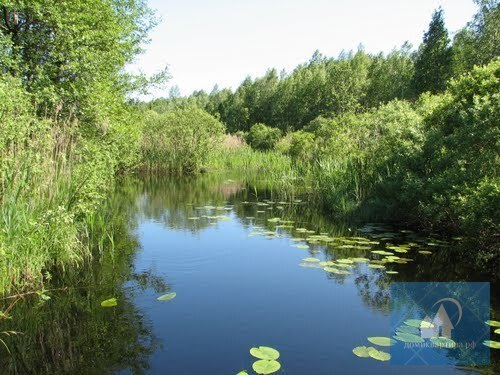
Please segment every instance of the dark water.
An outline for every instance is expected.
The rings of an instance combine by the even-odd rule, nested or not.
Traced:
[[[0,348],[0,373],[69,374],[147,373],[154,374],[235,374],[244,369],[251,374],[253,360],[248,351],[253,346],[270,346],[280,351],[281,374],[418,374],[423,373],[444,374],[467,373],[466,369],[449,366],[395,366],[369,358],[359,358],[353,355],[352,348],[362,345],[371,346],[366,337],[390,335],[389,305],[389,285],[395,281],[489,281],[488,276],[471,269],[471,262],[460,262],[453,250],[456,245],[455,241],[424,237],[377,225],[362,226],[335,223],[323,216],[306,201],[297,201],[298,197],[286,197],[286,203],[278,203],[284,198],[255,182],[232,176],[207,176],[187,179],[136,179],[124,181],[110,201],[106,218],[107,225],[114,234],[114,241],[102,240],[103,254],[92,267],[81,267],[69,276],[54,277],[53,287],[70,287],[66,290],[46,292],[52,298],[44,302],[36,295],[16,302],[11,311],[12,320],[1,322],[0,330],[15,330],[23,334],[3,338],[12,353]],[[315,257],[323,261],[346,258],[383,259],[369,250],[412,242],[409,253],[394,253],[413,261],[386,264],[386,269],[371,269],[364,263],[352,263],[348,276],[330,273],[321,268],[301,267],[304,258]],[[311,243],[307,249],[292,246],[308,242],[292,240],[321,234],[337,239],[330,243]],[[160,302],[155,299],[166,292],[176,292],[178,297],[168,302]],[[118,307],[102,308],[99,302],[112,297],[117,298]],[[362,237],[379,244],[359,244],[348,237]],[[294,223],[269,222],[274,217]],[[5,310],[15,300],[7,300],[1,309]],[[421,254],[417,251],[426,248],[433,254]],[[483,370],[495,373],[491,366]],[[299,227],[312,231],[305,234]],[[398,271],[387,275],[386,270]],[[499,306],[494,298],[491,305]]]

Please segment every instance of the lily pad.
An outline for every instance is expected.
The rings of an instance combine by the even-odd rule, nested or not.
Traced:
[[[323,266],[319,264],[321,262],[302,262],[298,264],[300,265],[299,266],[307,268],[318,268],[323,269]]]
[[[367,337],[368,341],[376,345],[383,346],[390,346],[396,344],[396,342],[395,340],[388,337]]]
[[[245,370],[239,372],[235,375],[248,375],[248,372]]]
[[[350,264],[354,263],[353,262],[353,260],[345,258],[346,259],[339,259],[335,260],[339,263]]]
[[[307,257],[309,258],[304,258],[303,261],[308,262],[320,262],[320,259],[319,259],[312,257]]]
[[[309,249],[309,246],[304,244],[298,244],[296,245],[293,246],[299,249]]]
[[[489,340],[485,340],[484,342],[483,340],[483,345],[487,346],[494,349],[500,349],[500,342],[496,341]]]
[[[348,264],[344,264],[340,263],[338,264],[334,264],[335,267],[339,267],[344,268],[352,269],[352,265]]]
[[[406,325],[402,325],[396,329],[396,335],[400,334],[401,333],[408,333],[417,335],[420,334],[419,328],[411,326]]]
[[[495,334],[500,334],[500,328],[499,328],[495,330],[494,331]]]
[[[276,217],[274,218],[268,219],[268,222],[275,223],[280,221],[282,219],[277,217]]]
[[[101,306],[104,307],[113,307],[117,306],[117,299],[115,298],[111,298],[106,300],[105,300],[101,302]]]
[[[434,324],[432,324],[432,322],[424,320],[423,320],[420,325],[420,329],[425,329],[434,328]]]
[[[500,327],[500,322],[498,321],[493,320],[489,320],[485,322],[487,324],[491,326],[498,327]]]
[[[368,268],[379,269],[384,269],[385,267],[385,266],[378,264],[370,264],[369,263]]]
[[[424,341],[421,337],[414,334],[401,332],[399,332],[394,336],[393,337],[394,339],[407,343],[423,343]]]
[[[421,324],[425,321],[417,319],[416,319],[407,319],[409,320],[405,320],[404,323],[405,324],[413,327],[420,328]]]
[[[279,358],[280,354],[277,350],[270,347],[262,346],[258,347],[252,347],[250,350],[250,354],[255,357],[259,359],[268,360],[275,360]]]
[[[431,251],[421,250],[417,252],[424,255],[429,255],[433,253]]]
[[[348,275],[351,273],[349,272],[344,270],[340,270],[336,268],[330,267],[324,267],[323,269],[327,272],[328,272],[341,275]]]
[[[162,301],[167,301],[171,300],[176,297],[176,293],[174,292],[170,293],[168,293],[161,296],[157,298],[157,300]]]
[[[254,362],[252,366],[253,370],[258,374],[271,374],[278,371],[281,367],[280,363],[274,360],[261,360]]]
[[[442,348],[455,348],[456,346],[456,342],[451,339],[444,337],[434,337],[430,338],[430,340],[433,344]]]
[[[382,351],[380,351],[374,348],[370,348],[368,351],[369,356],[374,359],[381,361],[386,361],[390,360],[391,356],[389,353]]]
[[[364,346],[359,346],[355,348],[352,351],[355,355],[361,358],[365,358],[369,357],[369,349],[371,348]]]

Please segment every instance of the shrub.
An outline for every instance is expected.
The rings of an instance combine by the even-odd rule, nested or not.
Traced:
[[[261,123],[258,123],[252,126],[247,136],[247,141],[250,146],[255,149],[263,151],[273,149],[276,144],[281,136],[281,132],[278,128],[273,128]]]
[[[451,82],[448,95],[425,119],[425,128],[426,138],[420,152],[415,155],[410,170],[410,178],[405,184],[405,193],[408,204],[414,204],[418,209],[416,213],[422,221],[431,222],[436,226],[455,230],[464,229],[472,236],[499,240],[491,233],[498,233],[498,200],[500,179],[498,173],[498,155],[500,132],[498,125],[500,121],[500,59],[483,67],[475,68],[473,72]],[[417,196],[413,195],[415,181],[422,187]]]
[[[225,131],[224,125],[208,113],[198,107],[188,107],[175,110],[161,114],[151,111],[146,114],[142,138],[142,155],[144,163],[149,169],[163,169],[176,172],[195,172],[200,171],[210,154],[222,141]]]
[[[313,159],[315,152],[315,138],[314,134],[301,130],[291,134],[290,139],[291,139],[289,153],[294,161],[300,161],[309,162]]]

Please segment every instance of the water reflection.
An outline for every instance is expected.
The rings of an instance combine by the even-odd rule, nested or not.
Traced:
[[[264,332],[279,331],[283,349],[289,344],[290,352],[283,351],[285,372],[292,374],[310,373],[312,364],[300,356],[303,350],[306,356],[319,353],[324,362],[314,364],[318,374],[331,368],[331,361],[341,362],[353,372],[360,370],[351,349],[357,345],[355,335],[370,336],[370,328],[383,326],[367,319],[388,318],[390,308],[389,289],[392,281],[489,281],[490,270],[478,270],[473,263],[462,259],[463,249],[457,241],[422,237],[414,233],[377,224],[362,227],[359,223],[338,223],[323,215],[303,197],[282,196],[258,176],[240,176],[236,175],[175,178],[131,178],[123,181],[100,220],[106,223],[106,230],[97,228],[93,231],[99,257],[95,264],[62,275],[55,273],[50,287],[71,287],[65,291],[49,293],[51,299],[42,303],[38,297],[20,300],[11,311],[12,319],[0,321],[0,330],[16,330],[24,334],[6,339],[12,354],[1,353],[0,364],[5,373],[63,374],[149,373],[189,371],[183,366],[194,366],[193,360],[201,362],[197,369],[215,373],[230,373],[248,366],[243,361],[251,345],[273,343],[261,342]],[[370,260],[343,264],[347,275],[325,272],[322,266],[311,269],[299,268],[300,258],[313,257],[340,267],[339,260],[356,258]],[[306,328],[296,337],[287,324],[307,326],[310,322],[303,317],[310,313],[322,322],[317,323],[342,338],[332,354],[329,350],[333,333]],[[235,345],[223,356],[236,364],[228,367],[215,361],[215,342],[223,347],[232,333],[238,336],[242,346]],[[179,290],[178,304],[167,310],[153,308],[154,295]],[[360,332],[347,332],[335,322],[352,314],[367,321],[357,327]],[[340,295],[347,309],[363,307],[363,311],[341,311],[321,302]],[[99,302],[114,296],[120,302],[115,309],[103,309]],[[294,290],[316,305],[294,304]],[[203,261],[190,249],[206,248]],[[110,241],[102,241],[106,233],[113,233],[114,250]],[[371,373],[390,373],[386,368],[370,368]],[[391,251],[395,259],[371,251]],[[235,245],[230,254],[222,245],[227,242]],[[266,241],[247,242],[248,237],[254,235]],[[272,295],[259,295],[259,289],[274,291]],[[217,287],[217,305],[210,297]],[[259,341],[246,343],[242,337],[250,340],[255,334]],[[368,268],[368,264],[383,265],[383,269]],[[493,359],[497,367],[498,355],[494,353]],[[498,300],[492,299],[492,306],[498,306]],[[286,318],[282,317],[282,308],[287,310]],[[190,359],[184,357],[187,350],[191,352]],[[418,250],[432,251],[422,255]],[[200,280],[196,279],[196,272],[201,273]],[[5,310],[8,300],[0,308]]]

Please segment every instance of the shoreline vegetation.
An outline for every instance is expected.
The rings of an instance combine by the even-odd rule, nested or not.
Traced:
[[[316,51],[311,60],[288,73],[271,70],[262,78],[246,78],[236,91],[216,88],[209,94],[199,90],[188,97],[171,96],[146,103],[130,99],[131,95],[167,79],[166,71],[150,79],[125,73],[124,69],[140,51],[155,20],[145,0],[117,1],[96,0],[63,2],[43,0],[5,1],[0,7],[5,16],[0,22],[0,293],[16,294],[29,290],[39,290],[59,272],[66,272],[112,251],[114,234],[106,202],[118,176],[139,171],[146,173],[192,174],[230,169],[259,174],[268,187],[291,197],[305,195],[332,217],[370,221],[387,221],[451,236],[461,236],[471,242],[466,256],[479,267],[492,267],[498,277],[499,251],[498,213],[500,208],[499,167],[500,46],[496,36],[500,25],[500,9],[497,1],[478,1],[478,14],[450,41],[441,9],[435,12],[421,45],[415,50],[407,44],[388,54],[371,55],[361,49],[328,59]]]

